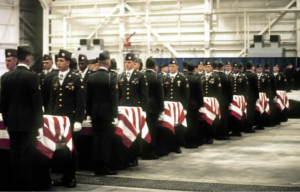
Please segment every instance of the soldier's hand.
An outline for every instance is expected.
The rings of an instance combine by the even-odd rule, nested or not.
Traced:
[[[114,118],[114,122],[113,120],[112,125],[115,127],[117,127],[118,123],[118,118]]]
[[[39,128],[38,130],[38,134],[40,134],[35,138],[40,139],[44,136],[43,132],[43,128]]]
[[[146,112],[142,111],[142,114],[146,120],[147,114],[146,116]]]
[[[79,131],[82,129],[81,123],[77,122],[75,122],[74,127],[74,132],[78,132]]]
[[[91,122],[91,117],[89,116],[87,116],[87,122]]]
[[[165,115],[164,111],[160,113],[159,116],[158,121],[163,121],[164,117],[164,113]]]
[[[187,112],[188,111],[184,110],[184,114],[186,117]]]

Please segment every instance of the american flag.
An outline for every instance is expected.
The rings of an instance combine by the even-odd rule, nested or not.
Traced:
[[[70,150],[72,153],[74,149],[74,147],[72,139],[72,134],[70,122],[67,116],[56,116],[44,115],[44,119],[43,134],[45,134],[37,138],[38,141],[37,148],[40,151],[45,155],[50,158],[52,158],[54,152],[57,148],[56,143],[60,141],[61,141],[64,137],[66,141],[66,145]]]
[[[0,147],[7,148],[10,146],[9,135],[5,126],[4,125],[3,121],[1,120],[0,123]],[[2,119],[2,115],[1,118]]]
[[[163,119],[159,119],[158,126],[164,127],[170,129],[175,135],[175,131],[174,126],[177,125],[182,125],[187,128],[187,124],[185,116],[183,107],[181,103],[179,102],[173,102],[165,101],[164,104],[164,114]]]
[[[280,109],[281,113],[285,108],[290,109],[289,103],[286,91],[282,91],[278,90],[277,92],[276,90],[277,96],[277,102],[276,106]]]
[[[243,113],[245,113],[247,117],[246,102],[244,96],[238,95],[233,95],[233,103],[230,104],[229,109],[229,114],[235,117],[239,120],[241,120],[243,115]]]
[[[267,98],[265,93],[261,92],[259,92],[259,98],[256,102],[256,110],[259,111],[260,115],[261,115],[265,112],[269,114],[270,116],[270,110],[268,101],[270,100]]]
[[[218,115],[219,120],[221,117],[221,112],[219,106],[218,100],[216,98],[212,97],[204,97],[204,107],[202,107],[199,109],[200,115],[200,117],[204,119],[211,125],[213,124],[213,122]]]

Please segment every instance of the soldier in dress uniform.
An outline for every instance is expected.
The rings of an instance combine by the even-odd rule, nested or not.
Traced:
[[[198,64],[197,69],[198,67],[198,72],[194,75],[199,76],[200,76],[201,79],[201,76],[205,74],[204,66],[202,61],[199,61]]]
[[[79,54],[78,58],[79,64],[79,75],[85,85],[87,81],[89,77],[89,76],[92,72],[93,71],[89,70],[87,66],[88,66],[88,61],[87,56],[83,54]]]
[[[255,108],[256,102],[259,98],[258,83],[257,75],[252,72],[253,64],[250,60],[249,62],[247,62],[246,66],[247,72],[246,70],[245,74],[248,80],[249,86],[248,85],[249,88],[247,102],[247,117],[245,123],[245,128],[244,132],[247,133],[253,133],[256,131],[254,130],[253,129],[255,113]]]
[[[15,49],[5,49],[5,53],[6,69],[7,67],[8,71],[11,71],[16,68],[16,67],[18,63],[17,54],[17,50]]]
[[[170,72],[164,80],[164,91],[165,101],[178,102],[179,102],[183,105],[185,116],[187,113],[189,97],[189,85],[187,80],[185,76],[182,74],[178,72],[178,64],[176,60],[177,59],[171,59],[169,63],[169,66]],[[175,126],[175,135],[173,147],[172,152],[179,153],[181,153],[180,144],[183,140],[183,136],[182,127]]]
[[[187,113],[186,117],[187,123],[187,128],[185,136],[185,148],[198,148],[197,133],[199,129],[199,108],[204,107],[203,96],[202,86],[201,84],[200,77],[194,75],[195,71],[196,72],[197,68],[193,61],[192,61],[188,63],[187,62],[187,67],[188,71],[186,75],[187,80],[188,78],[189,88],[189,100]]]
[[[43,119],[42,104],[42,100],[38,75],[28,70],[31,56],[31,51],[29,46],[18,46],[17,55],[19,63],[17,67],[12,71],[3,75],[1,85],[1,107],[4,125],[7,129],[10,139],[10,153],[11,159],[12,181],[13,181],[12,190],[17,191],[29,191],[33,190],[33,172],[32,170],[33,160],[36,144],[36,138],[38,131],[38,129],[42,127],[44,123]],[[9,55],[15,54],[14,52]]]
[[[53,78],[52,85],[51,98],[49,108],[51,114],[59,116],[67,116],[70,120],[72,132],[72,138],[75,148],[72,155],[66,155],[66,159],[64,159],[63,174],[62,179],[54,181],[53,186],[66,186],[71,188],[76,187],[76,181],[75,174],[77,166],[77,152],[76,150],[78,145],[77,141],[79,132],[82,128],[81,124],[83,120],[83,118],[85,107],[85,89],[84,85],[81,81],[79,76],[74,74],[69,67],[71,60],[71,53],[67,51],[61,49],[59,52],[57,65],[59,72],[57,76]],[[66,153],[69,153],[69,150],[66,150]]]
[[[233,66],[233,75],[231,76],[229,76],[233,90],[233,96],[235,95],[240,96],[244,96],[245,101],[246,100],[248,92],[248,82],[247,77],[243,74],[240,73],[242,66],[241,64],[235,63]],[[241,131],[242,131],[243,123],[244,125],[243,119],[239,120],[235,117],[231,115],[230,115],[228,119],[229,124],[232,131],[231,136],[242,136]]]
[[[258,63],[256,68],[258,80],[258,87],[259,93],[265,93],[267,94],[269,89],[270,89],[270,80],[268,75],[261,72],[263,71],[262,66],[260,63]],[[265,111],[261,116],[260,114],[256,109],[255,112],[255,117],[256,127],[253,129],[260,130],[264,130],[264,125],[266,120],[266,116]],[[269,98],[270,99],[268,96],[269,95],[265,95]]]
[[[228,61],[225,63],[225,74],[230,76],[231,75],[233,74],[232,69],[231,63]]]
[[[201,80],[203,92],[204,97],[213,97],[217,99],[219,101],[221,97],[221,83],[220,78],[217,74],[213,73],[212,63],[211,62],[207,60],[205,63],[205,75],[202,75]],[[200,126],[203,130],[203,134],[204,140],[200,135],[199,139],[204,141],[203,142],[206,144],[213,144],[213,139],[215,134],[216,128],[216,122],[215,124],[214,122],[212,126],[205,121],[200,121]]]
[[[268,94],[270,109],[270,116],[268,116],[269,120],[267,122],[266,126],[270,126],[272,127],[276,125],[275,120],[276,116],[274,110],[275,112],[276,107],[277,95],[276,91],[277,91],[275,79],[275,77],[270,71],[270,65],[267,61],[264,66],[265,71],[263,72],[269,77],[270,83],[270,89],[268,89],[267,96]]]
[[[185,77],[186,76],[188,72],[187,65],[189,62],[187,61],[183,61],[183,69],[182,73]]]
[[[128,53],[125,58],[125,72],[122,73],[119,78],[119,106],[124,106],[141,107],[145,116],[146,116],[147,107],[148,103],[148,84],[146,78],[144,74],[134,69],[135,61],[135,57],[133,53]],[[139,151],[139,139],[138,138],[132,145],[129,150],[130,150],[130,156],[129,165],[130,167],[137,166],[138,162],[137,158]]]
[[[111,59],[110,72],[112,74],[118,76],[118,74],[116,70],[117,70],[117,63],[115,59],[113,59],[115,58]]]
[[[99,54],[99,61],[100,69],[93,74],[92,73],[87,81],[87,106],[86,110],[89,117],[90,115],[92,120],[93,138],[93,161],[95,165],[95,175],[116,175],[117,171],[113,171],[107,166],[110,161],[110,156],[112,143],[112,139],[114,132],[113,124],[115,127],[118,122],[118,85],[116,76],[110,75],[109,71],[110,63],[110,56],[108,51],[105,51]]]
[[[135,70],[143,73],[145,72],[143,69],[143,63],[141,59],[136,57],[134,68]]]
[[[219,73],[218,68],[218,64],[219,62],[218,61],[214,61],[212,64],[213,72],[214,74],[218,75],[218,71]]]
[[[75,74],[79,76],[79,72],[77,64],[77,62],[76,58],[71,58],[71,60],[70,67],[69,67],[73,75],[74,74]]]
[[[148,84],[148,98],[147,115],[147,119],[146,119],[149,130],[149,131],[151,138],[151,142],[149,145],[147,142],[143,141],[142,150],[142,158],[148,160],[154,159],[158,159],[159,157],[154,154],[156,143],[157,125],[159,116],[163,116],[164,114],[164,95],[163,90],[162,77],[156,73],[155,72],[154,70],[157,65],[156,61],[151,57],[149,57],[146,61],[146,67],[147,69],[145,73],[144,73],[146,77]]]
[[[229,140],[229,134],[227,126],[228,125],[227,120],[228,122],[228,109],[230,102],[231,104],[233,99],[233,95],[232,86],[230,80],[226,74],[225,76],[224,69],[224,64],[221,62],[219,62],[218,65],[218,73],[217,73],[220,78],[221,85],[221,94],[219,102],[221,114],[221,117],[219,125],[216,132],[216,139],[219,140]]]
[[[168,69],[168,64],[166,63],[164,63],[159,66],[161,70],[161,73],[159,75],[166,77],[168,73],[169,67]]]

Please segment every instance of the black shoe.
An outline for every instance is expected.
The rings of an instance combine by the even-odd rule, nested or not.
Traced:
[[[104,168],[104,169],[97,170],[95,171],[95,175],[116,175],[119,173],[116,171],[112,171],[112,170],[108,168]]]
[[[181,147],[174,147],[172,151],[173,152],[174,152],[178,154],[182,153],[181,149],[179,148]]]
[[[213,139],[205,139],[204,142],[206,144],[213,144]]]
[[[264,130],[264,127],[257,127],[253,128],[256,130]]]
[[[233,132],[229,135],[231,136],[235,136],[240,137],[243,135],[239,132]]]
[[[187,144],[186,143],[185,148],[189,149],[198,148],[198,145],[194,144]]]
[[[138,166],[138,162],[137,158],[135,159],[130,162],[129,162],[128,166],[130,167],[133,167]]]
[[[54,187],[65,186],[67,184],[63,179],[59,179],[54,181],[53,180],[52,185]]]
[[[246,130],[245,133],[255,133],[257,131],[253,130]]]
[[[159,156],[156,155],[152,153],[153,154],[143,156],[142,159],[145,160],[154,160],[159,159]]]
[[[215,138],[217,139],[215,140],[229,140],[231,139],[227,136],[220,136]]]
[[[67,187],[70,188],[75,188],[76,186],[76,182],[77,184],[75,176],[71,181],[67,183]]]

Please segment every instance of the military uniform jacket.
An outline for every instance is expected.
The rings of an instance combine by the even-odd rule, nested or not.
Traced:
[[[30,71],[25,67],[19,66],[12,71],[2,76],[1,87],[1,107],[3,118],[4,125],[7,127],[8,131],[29,132],[36,132],[38,128],[42,127],[44,123],[43,119],[42,104],[42,99],[40,90],[41,88],[38,75]]]
[[[248,82],[247,77],[243,74],[239,73],[235,78],[235,74],[234,73],[231,77],[230,75],[229,77],[231,81],[231,84],[233,88],[233,95],[240,95],[244,96],[245,99],[247,99],[248,95]]]
[[[259,97],[258,82],[257,75],[249,71],[246,71],[245,74],[247,76],[248,82],[249,91],[248,92],[248,100],[256,101],[258,98],[259,100]]]
[[[225,74],[229,76],[232,76],[233,74],[233,72],[231,70],[228,74],[227,71],[225,71]]]
[[[281,72],[277,72],[279,73],[275,76],[274,74],[275,77],[275,81],[277,89],[278,90],[286,91],[287,87],[287,81],[285,75]]]
[[[205,72],[204,69],[201,73],[199,72],[198,72],[194,75],[197,76],[201,78],[204,74],[205,76]]]
[[[74,117],[75,122],[82,122],[85,108],[85,89],[83,84],[80,79],[80,77],[72,73],[71,69],[63,81],[62,85],[60,84],[58,76],[55,76],[52,82],[51,95],[49,110],[50,110],[51,114],[59,115],[72,116]]]
[[[45,114],[51,114],[51,112],[49,110],[50,99],[52,88],[52,82],[55,76],[56,77],[58,75],[59,71],[58,69],[53,69],[51,72],[46,75],[44,81],[42,85],[42,90],[43,104],[45,112]]]
[[[87,81],[89,77],[92,73],[92,71],[88,69],[83,79],[82,79],[82,75],[80,74],[79,73],[80,77],[85,85],[86,85]]]
[[[270,97],[269,93],[270,85],[270,80],[268,75],[263,73],[262,73],[260,78],[258,78],[258,88],[259,92],[267,93],[266,94],[269,99]]]
[[[275,77],[272,73],[268,72],[266,72],[264,73],[268,75],[270,80],[270,84],[269,95],[273,96],[271,98],[275,97],[277,95],[276,90],[277,90],[276,86]]]
[[[197,110],[197,111],[202,107],[204,107],[203,94],[201,82],[199,77],[195,76],[192,72],[188,72],[186,76],[188,80],[189,86],[189,102],[188,109],[191,110]]]
[[[164,78],[165,76],[166,78],[167,74],[165,74],[161,72],[162,73],[159,73],[160,76]]]
[[[189,95],[189,85],[187,80],[185,76],[180,73],[177,73],[177,74],[173,80],[173,83],[171,80],[170,74],[164,78],[164,87],[165,101],[180,102],[181,102],[182,105],[185,111],[186,110],[188,109]]]
[[[204,97],[214,97],[219,101],[221,97],[221,82],[219,76],[213,73],[206,79],[206,75],[203,75],[201,78],[202,87],[204,95]]]
[[[121,75],[120,75],[118,80],[119,86],[119,98],[118,96],[120,106],[124,106],[141,107],[144,112],[146,112],[148,103],[147,104],[148,96],[148,86],[146,78],[143,74],[135,70],[133,70],[133,71],[129,80],[128,82],[127,77],[124,71]]]
[[[183,70],[182,73],[185,77],[188,73],[188,71],[187,70]]]
[[[218,72],[218,76],[220,77],[221,85],[221,95],[219,103],[222,104],[222,103],[226,104],[226,103],[228,104],[233,102],[233,90],[231,82],[229,77],[223,72]]]
[[[118,118],[118,90],[117,75],[111,75],[107,70],[103,69],[99,69],[98,71],[91,75],[87,81],[87,104],[86,111],[88,116],[91,116],[92,119],[96,119],[113,120],[113,118]]]
[[[163,90],[162,77],[159,75],[150,70],[146,70],[145,74],[148,84],[148,100],[147,113],[156,114],[160,113],[164,111],[164,94]]]

